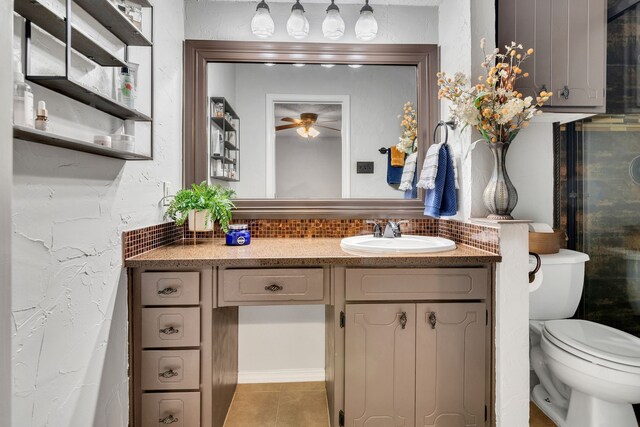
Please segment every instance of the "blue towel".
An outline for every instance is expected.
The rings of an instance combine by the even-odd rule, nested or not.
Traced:
[[[435,218],[440,218],[440,216],[454,216],[457,212],[457,198],[455,186],[455,176],[453,160],[450,154],[447,144],[442,144],[439,154],[437,174],[435,180],[435,188],[426,190],[424,214]]]
[[[403,166],[391,166],[391,151],[392,150],[388,149],[387,154],[387,183],[390,185],[396,185],[401,183],[401,181],[403,170]]]

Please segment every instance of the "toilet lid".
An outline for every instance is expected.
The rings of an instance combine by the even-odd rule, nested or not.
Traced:
[[[546,321],[544,327],[546,332],[559,341],[581,352],[603,360],[634,367],[640,367],[640,338],[610,327],[585,320],[569,319]]]

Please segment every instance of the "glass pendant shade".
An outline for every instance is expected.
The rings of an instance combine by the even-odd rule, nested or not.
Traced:
[[[290,16],[287,22],[287,31],[290,36],[296,39],[303,39],[307,37],[309,32],[309,23],[307,19],[304,14],[304,9],[298,0],[294,5]]]
[[[253,34],[257,37],[262,38],[266,38],[271,37],[274,33],[275,27],[273,19],[270,15],[270,11],[268,6],[264,0],[262,0],[257,7],[256,12],[251,21],[251,29]]]
[[[312,127],[308,128],[300,127],[296,129],[297,134],[302,137],[305,138],[309,138],[309,137],[313,138],[317,137],[320,133],[318,130]]]
[[[373,9],[368,3],[369,0],[366,0],[366,4],[362,8],[360,12],[360,16],[357,22],[355,27],[356,37],[361,40],[365,41],[369,41],[375,39],[377,35],[378,29],[378,25],[376,20],[373,14]]]
[[[326,38],[332,40],[337,40],[341,38],[344,34],[345,30],[345,24],[340,14],[338,6],[335,5],[334,0],[332,0],[331,5],[327,9],[327,14],[323,22],[322,27],[323,33]]]

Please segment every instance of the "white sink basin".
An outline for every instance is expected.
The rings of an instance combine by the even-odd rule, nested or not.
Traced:
[[[444,238],[429,236],[424,236],[404,235],[398,238],[394,238],[374,237],[370,235],[364,235],[362,236],[355,236],[342,239],[341,244],[342,249],[349,252],[364,253],[389,254],[408,253],[429,253],[449,251],[456,248],[455,242]]]

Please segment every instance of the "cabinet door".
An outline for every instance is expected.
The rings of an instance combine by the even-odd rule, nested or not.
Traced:
[[[486,307],[484,303],[426,303],[417,305],[416,322],[416,427],[473,427],[485,425],[486,384],[486,354],[485,350],[486,326]]]
[[[498,47],[502,50],[513,42],[523,45],[526,49],[533,48],[536,53],[524,63],[523,68],[531,76],[519,80],[517,89],[527,96],[535,97],[542,91],[553,91],[551,72],[551,0],[500,0],[498,11]],[[545,105],[552,105],[552,99]]]
[[[606,0],[553,0],[551,12],[553,81],[553,106],[568,107],[578,106],[595,107],[604,106],[605,86],[606,52],[606,27],[607,23],[606,8]]]
[[[345,426],[350,427],[372,426],[381,427],[413,427],[415,406],[415,304],[399,303],[395,304],[346,304],[345,342]]]

